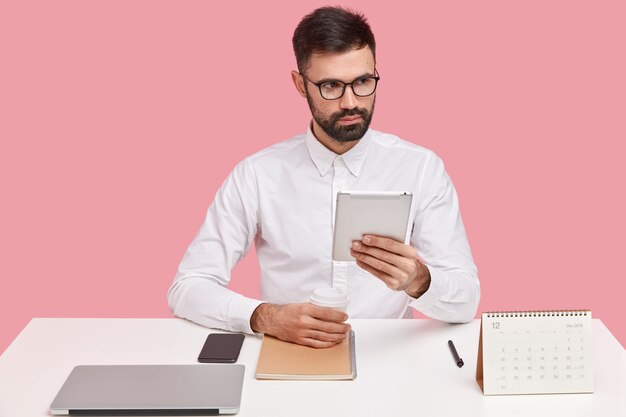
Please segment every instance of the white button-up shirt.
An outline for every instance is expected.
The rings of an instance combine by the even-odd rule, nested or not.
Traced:
[[[474,318],[480,295],[479,282],[459,210],[457,194],[440,158],[431,151],[393,136],[370,129],[357,145],[342,155],[335,154],[320,143],[309,128],[307,133],[269,147],[245,159],[235,167],[218,192],[197,235],[186,251],[168,294],[169,305],[174,314],[209,327],[251,333],[250,318],[257,306],[263,302],[280,304],[307,302],[314,289],[324,286],[347,289],[350,300],[347,312],[351,318],[402,318],[412,316],[409,306],[432,318],[450,322],[466,322]],[[402,291],[392,291],[382,281],[359,268],[355,262],[332,261],[333,223],[337,192],[342,191],[404,191],[413,193],[410,221],[411,233],[410,242],[431,273],[430,288],[417,300]],[[232,269],[255,243],[261,274],[260,300],[251,299],[228,289]]]

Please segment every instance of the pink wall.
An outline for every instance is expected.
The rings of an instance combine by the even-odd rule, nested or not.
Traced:
[[[4,349],[32,317],[170,317],[165,295],[181,256],[199,226],[218,186],[233,166],[246,155],[306,129],[309,109],[292,87],[289,72],[295,65],[289,41],[299,18],[323,2],[231,2],[13,1],[0,4],[0,188],[2,197],[0,221],[0,352]],[[459,192],[465,221],[482,282],[481,309],[590,308],[625,345],[623,296],[618,289],[623,273],[626,201],[624,197],[626,121],[625,5],[624,1],[422,2],[376,1],[349,4],[367,13],[378,40],[378,67],[382,76],[373,128],[397,134],[436,151],[444,160]],[[234,287],[251,296],[258,292],[258,267],[252,257],[236,268]]]

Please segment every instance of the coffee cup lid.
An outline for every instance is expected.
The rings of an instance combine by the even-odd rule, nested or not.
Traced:
[[[328,287],[323,287],[315,290],[311,296],[311,301],[316,304],[324,306],[333,307],[343,306],[347,304],[349,300],[348,298],[347,291]]]

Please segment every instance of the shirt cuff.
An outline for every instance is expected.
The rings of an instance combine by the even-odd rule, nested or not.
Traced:
[[[428,267],[431,279],[428,290],[417,299],[410,297],[411,299],[408,305],[419,311],[427,310],[435,305],[447,291],[448,285],[447,275],[442,271],[434,268]]]
[[[254,334],[254,331],[251,329],[250,322],[251,317],[255,309],[264,302],[259,300],[248,298],[237,293],[232,299],[228,309],[227,316],[228,319],[227,324],[229,331],[242,332],[250,334]]]

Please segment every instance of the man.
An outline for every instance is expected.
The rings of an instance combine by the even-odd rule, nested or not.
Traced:
[[[433,318],[450,322],[466,322],[474,318],[479,299],[479,283],[459,211],[457,195],[441,161],[433,152],[390,135],[369,129],[379,77],[376,68],[374,37],[363,15],[335,7],[323,7],[304,17],[294,32],[293,42],[298,68],[291,76],[298,93],[306,98],[313,116],[307,133],[270,147],[243,160],[224,182],[207,213],[205,221],[184,257],[168,294],[169,305],[174,314],[207,326],[234,331],[266,333],[291,342],[320,348],[332,346],[345,338],[349,328],[346,318],[411,318],[409,306]],[[334,201],[339,190],[408,191],[414,194],[411,216],[413,231],[408,245],[378,236],[367,236],[353,244],[352,252],[357,262],[334,262],[331,255],[333,232]],[[232,268],[246,254],[254,241],[261,269],[261,301],[250,299],[227,289]],[[307,303],[314,289],[324,285],[346,290],[351,298],[347,314]]]

